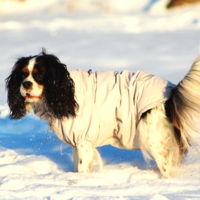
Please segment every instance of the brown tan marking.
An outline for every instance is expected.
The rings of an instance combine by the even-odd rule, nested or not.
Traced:
[[[38,70],[37,68],[33,68],[32,73],[35,74],[39,71]]]
[[[29,69],[26,67],[25,66],[22,70],[22,72],[29,74],[27,73],[29,73]]]

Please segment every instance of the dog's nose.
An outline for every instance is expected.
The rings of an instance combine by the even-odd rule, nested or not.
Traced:
[[[22,84],[25,89],[29,89],[32,85],[32,82],[28,81],[23,82]]]

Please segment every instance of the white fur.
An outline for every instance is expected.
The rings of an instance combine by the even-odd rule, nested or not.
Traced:
[[[73,147],[74,166],[74,171],[77,172],[91,172],[93,169],[93,167],[96,163],[99,167],[101,171],[102,168],[102,162],[101,157],[99,153],[90,141],[87,141],[85,140],[76,145],[76,147]]]
[[[156,162],[159,169],[161,173],[164,177],[170,177],[171,175],[171,171],[173,166],[177,165],[180,161],[181,157],[179,155],[179,146],[175,138],[174,129],[172,125],[168,120],[166,117],[165,113],[164,104],[161,105],[151,110],[144,119],[141,119],[139,123],[137,128],[140,146],[142,152],[146,159],[148,159],[153,158]]]
[[[23,82],[29,81],[33,84],[31,88],[27,89],[24,88],[23,85],[21,85],[20,90],[20,92],[22,96],[26,97],[26,102],[33,102],[37,101],[39,96],[41,96],[43,91],[43,87],[42,85],[38,85],[38,84],[34,79],[32,75],[32,73],[36,60],[37,59],[33,58],[32,59],[31,58],[27,67],[29,71],[29,74],[27,78],[25,78]],[[29,98],[28,99],[27,94],[29,94],[31,98]]]
[[[35,64],[36,60],[37,59],[34,58],[30,59],[28,66],[29,71],[32,72]]]

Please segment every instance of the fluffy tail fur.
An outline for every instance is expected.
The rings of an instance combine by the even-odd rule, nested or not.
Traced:
[[[180,149],[180,153],[183,155],[188,150],[190,145],[196,143],[198,143],[198,134],[196,133],[200,132],[200,76],[200,55],[194,62],[191,68],[187,74],[172,92],[171,98],[169,100],[170,106],[171,120],[176,130],[177,141],[178,141]]]

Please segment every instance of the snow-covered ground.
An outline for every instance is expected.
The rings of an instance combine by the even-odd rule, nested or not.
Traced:
[[[58,56],[62,62],[66,63],[70,69],[114,70],[119,71],[126,69],[134,71],[140,69],[163,77],[175,83],[179,82],[183,77],[200,51],[200,4],[166,11],[164,7],[167,1],[163,0],[109,0],[105,1],[95,0],[46,0],[42,1],[36,0],[17,1],[5,0],[0,0],[0,140],[0,199],[128,199],[149,199],[153,200],[180,199],[200,199],[200,155],[192,148],[185,161],[179,168],[175,169],[176,175],[168,179],[161,178],[154,162],[146,164],[140,151],[131,151],[116,149],[110,146],[98,148],[104,160],[104,170],[100,172],[84,173],[73,173],[73,165],[71,148],[57,139],[53,133],[49,131],[48,125],[31,114],[18,121],[11,121],[8,117],[8,109],[6,103],[5,79],[9,74],[14,63],[18,57],[38,54],[44,46],[49,52]]]

